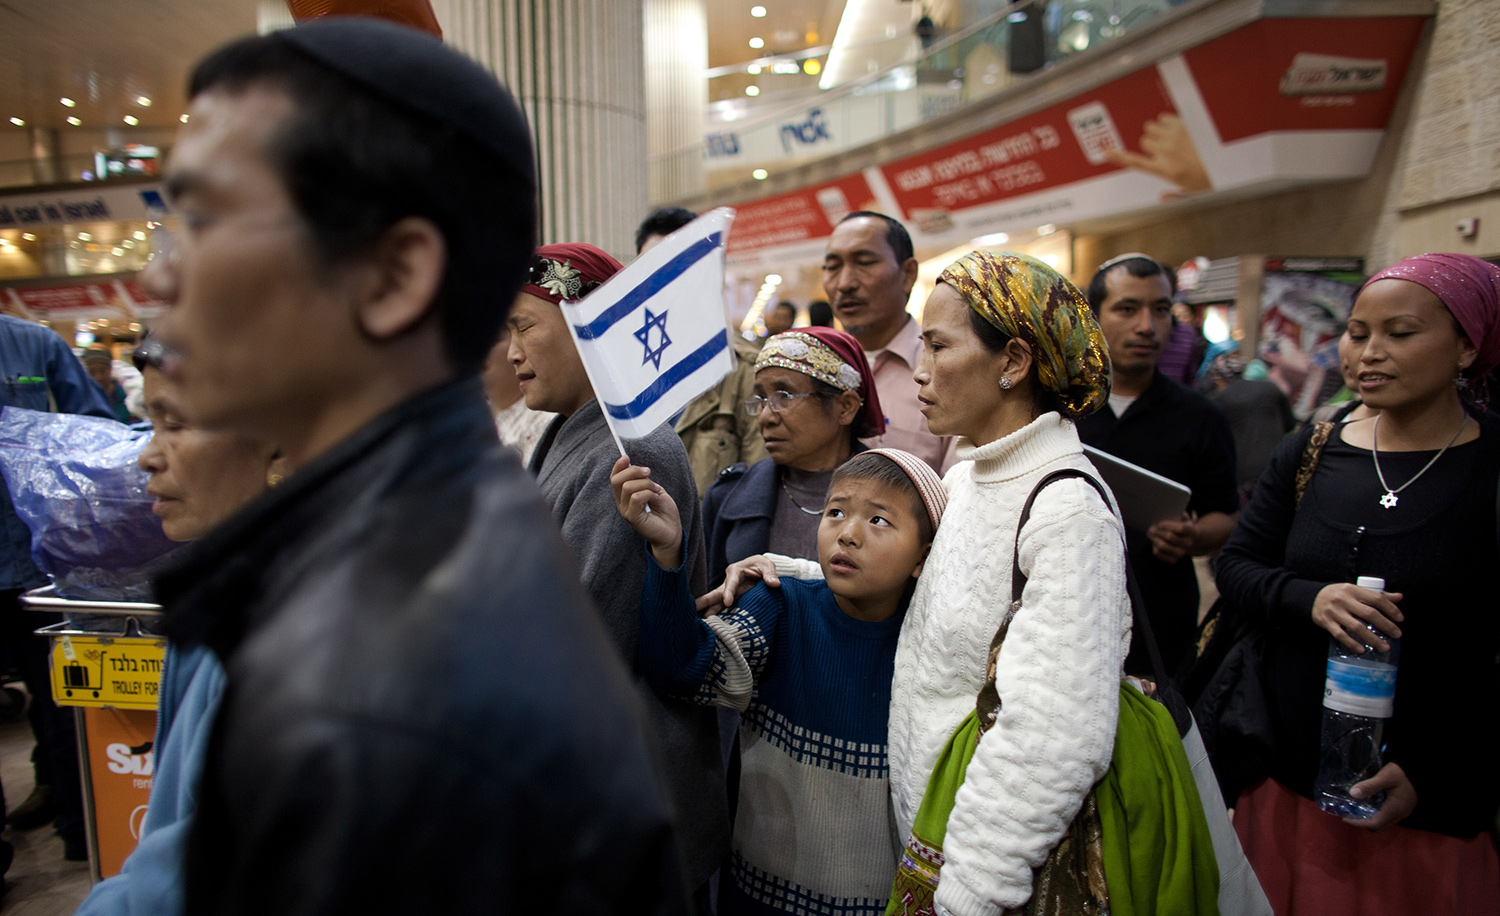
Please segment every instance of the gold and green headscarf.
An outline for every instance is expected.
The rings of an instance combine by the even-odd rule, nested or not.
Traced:
[[[1041,386],[1057,395],[1064,417],[1077,420],[1106,404],[1111,386],[1111,368],[1104,337],[1081,291],[1057,271],[1031,256],[1009,252],[972,251],[944,269],[938,280],[954,287],[982,317],[1008,336],[1020,338],[1030,346]]]

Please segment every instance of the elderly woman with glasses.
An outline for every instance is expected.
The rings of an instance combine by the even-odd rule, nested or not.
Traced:
[[[757,422],[770,457],[750,466],[736,464],[721,473],[704,498],[703,516],[707,540],[710,582],[722,581],[725,568],[735,561],[766,552],[817,560],[816,533],[832,471],[864,448],[857,440],[884,432],[885,421],[863,352],[854,337],[832,328],[810,327],[777,334],[767,339],[756,362],[754,393],[745,403],[746,412]]]

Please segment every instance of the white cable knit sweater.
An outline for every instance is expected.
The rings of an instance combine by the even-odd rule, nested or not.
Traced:
[[[1020,543],[1020,566],[1028,577],[1021,610],[1012,624],[997,664],[997,688],[1003,703],[997,721],[977,747],[947,827],[944,864],[936,896],[939,911],[965,916],[988,916],[1025,903],[1032,893],[1032,869],[1042,863],[1111,761],[1117,717],[1118,690],[1131,627],[1122,528],[1114,513],[1085,482],[1065,479],[1048,486],[1037,499]],[[950,500],[903,626],[896,657],[889,728],[892,796],[903,842],[908,835],[932,769],[945,743],[973,706],[984,679],[989,645],[1010,604],[1012,555],[1016,525],[1028,494],[1047,472],[1070,467],[1093,473],[1072,423],[1049,412],[1015,433],[978,448],[961,439],[957,463],[944,479]]]

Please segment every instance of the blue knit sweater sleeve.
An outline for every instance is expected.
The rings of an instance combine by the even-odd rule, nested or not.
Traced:
[[[786,602],[781,593],[759,584],[742,598],[739,606],[730,613],[707,619],[700,618],[682,569],[664,570],[648,552],[647,573],[641,596],[638,662],[649,684],[663,694],[689,699],[698,704],[744,709],[770,659],[778,623],[785,616]]]

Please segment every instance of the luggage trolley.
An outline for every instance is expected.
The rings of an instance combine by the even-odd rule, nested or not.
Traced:
[[[153,770],[157,704],[166,641],[159,631],[162,607],[150,603],[63,599],[50,587],[31,591],[19,599],[31,611],[63,614],[63,621],[36,629],[35,633],[49,638],[51,683],[54,701],[60,706],[74,706],[90,867],[95,882],[118,873],[126,856],[136,848],[148,801]]]

